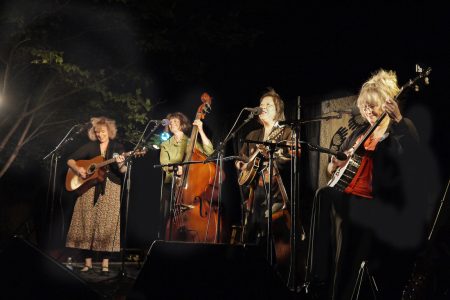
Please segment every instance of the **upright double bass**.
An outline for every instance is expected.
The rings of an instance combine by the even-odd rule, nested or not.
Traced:
[[[174,204],[166,229],[166,240],[213,243],[221,241],[222,228],[218,213],[218,205],[217,201],[219,188],[219,170],[214,162],[204,163],[198,163],[205,160],[207,156],[195,147],[198,136],[198,127],[194,125],[189,140],[184,161],[194,163],[183,165],[183,170],[181,178],[178,178],[175,188],[173,200]],[[212,98],[206,93],[202,93],[201,98],[202,104],[198,107],[195,119],[203,120],[206,114],[210,112]]]

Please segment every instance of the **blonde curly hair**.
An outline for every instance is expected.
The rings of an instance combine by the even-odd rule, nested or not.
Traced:
[[[88,136],[90,140],[94,141],[98,140],[95,133],[95,129],[104,126],[106,127],[108,132],[109,138],[110,139],[112,140],[116,138],[117,132],[117,128],[115,120],[113,120],[103,116],[99,116],[101,117],[92,117],[91,120],[92,126],[88,131]]]
[[[366,105],[372,105],[379,106],[385,103],[387,99],[393,99],[397,96],[400,91],[397,81],[397,76],[395,72],[390,70],[386,70],[380,69],[370,78],[363,84],[361,89],[356,103],[362,115],[364,115],[363,110]]]

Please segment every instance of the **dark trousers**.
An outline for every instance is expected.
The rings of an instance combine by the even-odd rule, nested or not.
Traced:
[[[325,187],[317,191],[314,200],[310,228],[310,237],[308,253],[308,271],[309,281],[316,284],[320,284],[321,293],[326,295],[326,298],[339,299],[350,299],[353,292],[360,267],[363,261],[367,261],[369,257],[372,237],[370,231],[366,231],[352,223],[349,217],[349,210],[353,201],[369,201],[362,198],[342,193],[333,188]]]
[[[377,299],[400,299],[403,286],[410,269],[410,264],[413,251],[396,249],[385,243],[374,234],[373,228],[366,226],[361,226],[353,216],[364,207],[363,211],[370,211],[376,199],[369,199],[342,193],[333,188],[327,187],[318,190],[314,199],[310,230],[310,237],[308,253],[308,282],[322,282],[321,289],[326,290],[326,299],[356,299],[356,294],[359,289],[359,299],[374,299],[374,293]],[[360,287],[357,280],[362,274],[362,283]],[[375,283],[378,289],[375,291]],[[379,218],[384,218],[380,214]]]

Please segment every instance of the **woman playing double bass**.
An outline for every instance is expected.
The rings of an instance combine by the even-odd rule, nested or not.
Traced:
[[[172,133],[172,137],[161,144],[160,159],[160,163],[163,164],[179,163],[183,161],[187,155],[189,138],[186,134],[191,130],[191,124],[188,118],[181,112],[175,112],[167,115],[167,119],[169,120],[169,124],[166,129]],[[168,220],[171,185],[174,171],[172,167],[164,167],[164,178],[163,195],[161,212],[163,215],[163,221],[164,227]],[[198,133],[200,134],[201,142],[196,139],[195,148],[206,155],[212,154],[214,150],[211,142],[203,130],[203,122],[197,118],[192,124],[198,128]],[[176,176],[178,177],[182,175],[183,169],[182,167],[178,167]]]

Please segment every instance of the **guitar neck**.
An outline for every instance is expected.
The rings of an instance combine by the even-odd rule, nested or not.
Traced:
[[[355,152],[369,137],[379,125],[384,119],[387,115],[387,114],[385,111],[377,120],[366,132],[361,140],[356,144],[354,148]]]
[[[116,158],[114,157],[110,159],[109,159],[97,164],[98,167],[100,168],[110,164],[116,162]],[[133,152],[131,151],[129,152],[121,154],[126,157],[130,155]]]
[[[412,86],[416,84],[420,79],[425,78],[430,74],[432,68],[428,68],[426,71],[421,73],[417,76],[414,79],[410,80],[400,88],[398,93],[394,98],[393,100],[398,102],[399,97],[403,94],[403,92]],[[379,125],[384,119],[387,115],[387,114],[388,113],[384,112],[383,113],[378,119],[369,129],[364,135],[360,142],[353,148],[355,148],[355,152],[367,139]]]

